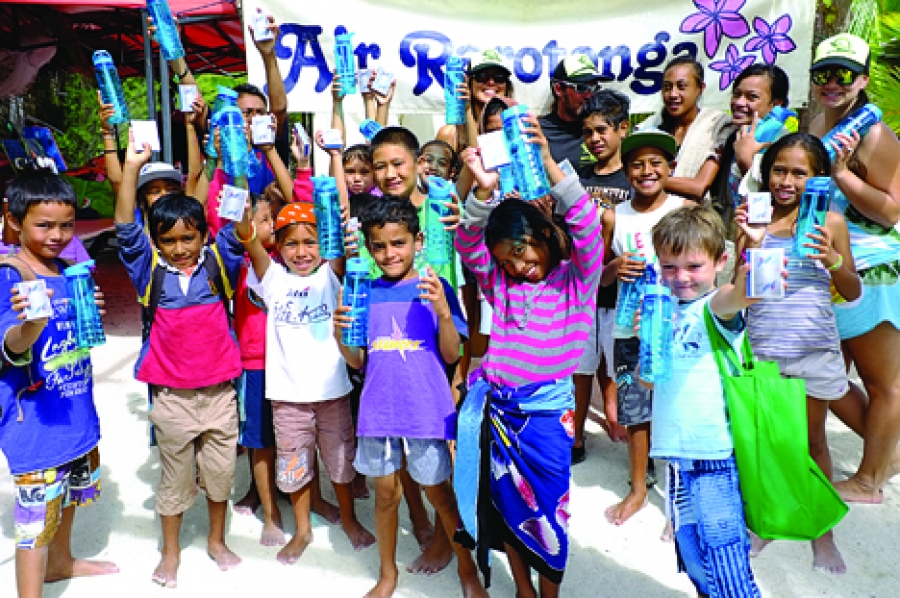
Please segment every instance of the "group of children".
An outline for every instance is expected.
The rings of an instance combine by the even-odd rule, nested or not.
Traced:
[[[273,180],[250,199],[240,222],[220,221],[214,212],[225,173],[197,174],[184,189],[179,171],[150,162],[151,149],[129,143],[121,169],[115,214],[120,257],[141,300],[145,329],[134,377],[150,386],[150,414],[162,468],[155,498],[162,531],[161,558],[152,580],[169,588],[177,584],[182,516],[203,489],[209,513],[208,554],[224,571],[241,563],[226,541],[225,525],[239,445],[249,449],[254,489],[241,506],[265,511],[261,543],[279,546],[278,561],[294,564],[312,540],[311,512],[329,512],[358,551],[377,543],[380,577],[366,596],[389,597],[397,587],[398,509],[404,496],[423,553],[410,570],[427,573],[443,569],[455,554],[463,596],[487,596],[490,550],[505,550],[519,596],[558,597],[567,562],[571,464],[583,460],[586,408],[575,404],[602,363],[607,417],[628,431],[631,491],[605,514],[619,526],[646,504],[650,457],[668,460],[668,505],[679,563],[702,596],[759,596],[750,566],[751,539],[746,528],[726,404],[706,321],[734,347],[747,333],[758,356],[778,363],[784,375],[807,380],[810,453],[828,477],[831,471],[824,425],[829,400],[843,397],[848,387],[831,301],[833,290],[850,303],[861,294],[846,223],[836,212],[807,241],[812,257],[789,257],[785,299],[749,299],[744,249],[790,247],[806,178],[829,175],[830,161],[821,140],[804,133],[787,135],[767,149],[761,161],[761,185],[773,195],[771,224],[749,224],[745,203],[735,209],[737,263],[732,281],[717,288],[716,277],[726,268],[726,227],[714,210],[666,192],[678,146],[675,137],[659,130],[629,133],[628,97],[612,90],[598,90],[581,110],[585,144],[595,163],[568,177],[559,169],[534,114],[523,121],[528,142],[538,145],[553,191],[536,203],[499,195],[499,174],[484,170],[478,148],[464,142],[466,131],[422,145],[408,129],[386,126],[367,144],[329,151],[330,173],[338,179],[345,225],[354,216],[361,230],[348,232],[342,258],[322,258],[307,157],[292,143],[298,165],[294,181],[272,145],[257,148]],[[116,571],[114,564],[74,560],[69,547],[73,508],[99,496],[98,418],[93,406],[90,357],[74,349],[59,256],[73,236],[75,202],[72,190],[52,174],[21,175],[8,189],[9,224],[21,235],[17,262],[0,269],[0,330],[3,336],[3,372],[0,381],[0,443],[16,482],[17,577],[20,597],[40,596],[43,580]],[[676,300],[673,377],[652,386],[640,381],[638,324],[614,327],[615,285],[639,278],[650,267]],[[454,260],[448,265],[422,266],[429,175],[456,181],[458,192],[442,221],[455,238]],[[342,332],[355,322],[341,295],[348,257],[368,258],[372,279],[366,346],[347,346]],[[490,342],[480,365],[457,390],[459,363],[474,311],[458,299],[469,283],[488,306]],[[15,287],[30,275],[46,280],[55,310],[50,319],[23,320],[28,301]],[[813,542],[814,566],[840,573],[844,564],[829,533]],[[492,117],[513,101],[489,99],[478,116],[469,107],[470,128],[486,132]],[[375,522],[360,522],[353,501],[366,493],[366,478],[374,478]],[[275,489],[289,495],[297,524],[289,542],[284,537]],[[320,499],[317,465],[320,459],[334,487],[339,513]],[[435,511],[433,527],[421,500],[423,492]],[[475,60],[468,74],[473,77],[485,63]]]

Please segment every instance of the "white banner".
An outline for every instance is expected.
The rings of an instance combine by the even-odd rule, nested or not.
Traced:
[[[379,66],[397,76],[397,88],[391,109],[394,114],[443,114],[443,65],[450,54],[466,56],[485,48],[497,48],[512,66],[516,99],[542,113],[549,104],[549,77],[561,58],[576,51],[592,55],[601,70],[617,79],[608,85],[631,96],[633,113],[652,112],[661,107],[660,93],[664,65],[675,56],[693,55],[705,65],[707,88],[701,104],[727,110],[731,82],[743,68],[755,62],[775,63],[789,73],[791,107],[804,106],[808,97],[815,0],[566,0],[336,0],[311,2],[291,0],[250,0],[244,4],[245,15],[260,8],[281,23],[281,37],[275,48],[289,98],[290,112],[330,112],[332,100],[329,88],[334,66],[334,30],[341,25],[351,32],[358,69]],[[261,86],[266,82],[262,61],[247,38],[249,81]],[[345,100],[345,110],[352,115],[362,112],[362,101]]]

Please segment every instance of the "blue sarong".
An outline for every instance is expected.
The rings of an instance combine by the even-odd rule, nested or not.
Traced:
[[[514,547],[529,566],[554,583],[559,584],[562,580],[568,553],[568,531],[571,455],[574,433],[574,397],[571,379],[535,383],[515,388],[492,385],[482,378],[471,385],[458,420],[457,454],[454,486],[465,533],[458,536],[456,540],[477,550],[476,559],[484,577],[486,587],[490,584],[489,552],[491,548],[502,550],[504,543]]]

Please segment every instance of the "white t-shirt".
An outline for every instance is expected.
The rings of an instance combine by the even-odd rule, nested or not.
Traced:
[[[308,403],[344,397],[352,388],[345,363],[333,334],[333,314],[337,303],[340,283],[327,261],[312,275],[304,277],[289,273],[281,264],[272,262],[261,283],[251,267],[247,279],[248,286],[262,298],[268,307],[266,350],[266,397],[272,400],[299,403]]]

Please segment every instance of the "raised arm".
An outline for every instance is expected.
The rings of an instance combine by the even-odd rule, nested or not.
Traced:
[[[396,85],[396,79],[391,83],[387,95],[382,95],[376,92],[374,96],[377,107],[376,121],[382,125],[387,126],[389,113],[390,104],[394,96]]]
[[[249,202],[244,212],[244,218],[239,222],[235,223],[234,233],[237,238],[243,245],[250,258],[251,265],[257,278],[262,281],[271,263],[271,258],[258,237],[255,224],[252,220]]]
[[[275,45],[280,36],[280,27],[276,24],[273,16],[268,14],[269,28],[273,35],[272,40],[257,41],[250,26],[250,34],[259,53],[262,58],[266,75],[266,81],[270,112],[275,116],[276,128],[276,137],[280,137],[288,124],[288,102],[284,83],[279,70],[277,58],[275,54]]]
[[[887,125],[878,122],[860,142],[859,134],[854,132],[853,136],[837,135],[837,150],[832,166],[832,178],[850,202],[858,211],[871,220],[890,229],[900,221],[900,142]],[[858,155],[859,160],[865,165],[866,175],[862,178],[848,167],[850,159],[855,151]]]
[[[107,178],[112,186],[114,193],[118,193],[122,180],[122,166],[119,160],[119,155],[115,127],[108,121],[115,111],[113,106],[108,104],[103,104],[101,95],[98,89],[98,100],[100,104],[99,114],[101,133],[103,141],[104,151],[104,161]]]
[[[719,169],[719,164],[717,160],[709,157],[703,164],[695,177],[691,178],[683,177],[670,177],[667,182],[665,187],[666,191],[691,199],[701,201],[713,182]]]
[[[203,151],[200,145],[200,137],[196,124],[206,112],[206,104],[201,95],[197,95],[192,105],[193,111],[186,115],[186,127],[188,162],[188,171],[185,189],[185,194],[196,197],[200,202],[205,202],[204,195],[196,193],[198,183],[203,170]]]
[[[469,147],[460,154],[465,170],[470,171],[473,178],[478,182],[478,186],[467,198],[464,213],[456,232],[455,246],[463,263],[473,274],[486,298],[491,302],[493,297],[493,286],[498,270],[484,239],[484,230],[494,206],[487,203],[491,198],[498,183],[498,174],[484,171],[477,148]]]
[[[115,222],[119,224],[133,223],[135,219],[136,199],[138,178],[142,166],[151,160],[152,150],[149,144],[144,143],[143,150],[139,153],[135,151],[133,140],[129,133],[129,141],[127,146],[125,163],[123,169],[122,181],[117,196],[114,214]]]

